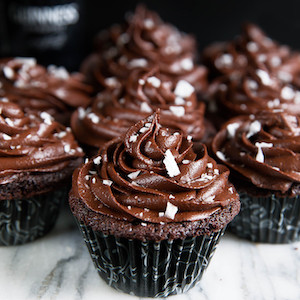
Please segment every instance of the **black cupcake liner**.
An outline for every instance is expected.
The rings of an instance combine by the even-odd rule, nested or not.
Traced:
[[[246,193],[240,193],[241,208],[240,212],[230,224],[229,226],[229,230],[238,236],[255,242],[268,243],[290,243],[300,240],[300,196],[292,197],[278,197],[273,194],[269,196],[259,197],[255,197]]]
[[[6,246],[23,244],[34,240],[44,235],[52,229],[57,219],[61,204],[67,196],[68,191],[66,188],[35,196],[27,199],[5,200],[0,200],[0,245],[5,245]]]
[[[225,228],[208,236],[189,237],[182,240],[164,240],[159,242],[149,241],[143,242],[139,240],[132,240],[124,238],[117,238],[111,235],[105,235],[100,232],[94,231],[83,223],[77,220],[92,259],[99,274],[110,286],[120,291],[142,297],[167,297],[167,296],[185,292],[194,286],[201,278],[204,271],[207,267],[220,238],[224,234]]]

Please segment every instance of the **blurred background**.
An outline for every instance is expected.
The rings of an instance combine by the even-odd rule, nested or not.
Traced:
[[[10,56],[36,56],[39,62],[46,65],[50,64],[63,65],[72,71],[78,70],[81,61],[93,48],[93,38],[99,31],[108,27],[113,24],[122,22],[126,12],[133,11],[138,2],[145,3],[147,7],[158,12],[163,20],[172,23],[183,31],[194,34],[197,38],[199,51],[212,42],[231,39],[240,32],[240,25],[247,20],[259,24],[269,36],[283,44],[287,44],[296,49],[300,49],[300,20],[299,16],[300,6],[300,0],[270,1],[254,0],[250,1],[230,0],[210,0],[206,1],[196,0],[166,0],[158,1],[148,0],[140,1],[128,0],[124,1],[118,0],[101,1],[93,0],[0,0],[0,53],[1,57]]]

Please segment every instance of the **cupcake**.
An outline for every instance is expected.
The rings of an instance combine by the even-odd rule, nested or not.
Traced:
[[[58,67],[51,65],[47,68],[37,64],[35,58],[8,58],[0,60],[0,96],[7,98],[11,101],[18,104],[27,112],[39,113],[44,111],[48,113],[52,116],[59,122],[65,125],[69,125],[71,113],[78,107],[87,107],[91,99],[89,95],[92,91],[91,87],[84,83],[82,74],[69,74],[64,67]]]
[[[268,113],[264,112],[255,116],[239,116],[229,121],[215,137],[212,144],[212,149],[217,157],[230,168],[232,181],[240,195],[241,205],[241,210],[239,214],[231,224],[231,230],[239,236],[256,242],[277,243],[286,243],[300,240],[300,153],[300,116],[284,113]]]
[[[179,31],[173,26],[163,22],[157,14],[148,10],[144,6],[139,5],[134,14],[127,18],[125,24],[120,25],[116,25],[98,35],[95,42],[95,50],[84,62],[82,66],[82,72],[86,75],[89,82],[99,90],[105,87],[110,88],[110,81],[116,79],[126,80],[130,71],[136,68],[141,68],[158,66],[161,71],[162,75],[172,80],[185,80],[192,84],[200,92],[206,88],[206,68],[196,64],[195,60],[197,51],[195,38]]]
[[[190,136],[194,142],[208,142],[210,138],[215,132],[214,127],[204,119],[205,104],[197,101],[195,89],[191,84],[184,80],[175,81],[167,80],[165,78],[157,68],[148,69],[140,68],[130,72],[127,82],[115,81],[116,90],[108,89],[99,93],[96,99],[91,106],[86,109],[80,108],[72,115],[71,124],[72,129],[78,141],[83,144],[87,152],[95,153],[104,143],[116,137],[125,134],[129,127],[133,125],[158,109],[160,109],[161,119],[161,124],[180,130],[185,134]]]
[[[242,32],[237,38],[232,41],[215,43],[207,47],[203,52],[203,61],[208,66],[210,73],[210,77],[214,78],[222,76],[237,76],[244,73],[247,69],[249,64],[254,64],[258,68],[267,68],[272,75],[279,78],[285,82],[293,82],[293,79],[299,76],[300,52],[292,51],[287,45],[281,45],[266,35],[256,24],[246,23],[242,28]]]
[[[232,184],[228,182],[229,171],[225,166],[217,164],[208,154],[205,146],[199,144],[197,148],[181,132],[162,126],[156,113],[130,127],[126,134],[107,143],[99,151],[97,155],[75,171],[69,199],[70,206],[82,232],[87,246],[99,274],[108,284],[118,290],[144,297],[162,297],[186,291],[195,285],[201,277],[209,262],[218,241],[227,225],[239,211],[239,198]]]
[[[0,245],[11,245],[24,244],[44,235],[53,227],[59,211],[60,204],[67,196],[71,181],[72,172],[81,163],[83,154],[69,129],[54,121],[48,113],[43,112],[38,116],[24,112],[16,103],[9,102],[6,98],[0,98],[0,226]]]

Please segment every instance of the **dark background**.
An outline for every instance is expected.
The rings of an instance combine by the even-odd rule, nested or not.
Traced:
[[[69,46],[60,53],[45,53],[38,61],[45,64],[51,63],[65,65],[71,70],[76,70],[85,56],[92,50],[93,38],[99,31],[108,27],[114,23],[122,22],[124,15],[127,11],[133,11],[137,3],[141,2],[146,4],[148,8],[155,10],[161,15],[162,19],[175,25],[181,30],[196,35],[200,51],[212,41],[229,40],[239,33],[241,24],[246,21],[256,22],[272,38],[282,43],[287,44],[296,49],[300,49],[300,0],[281,1],[277,0],[270,1],[254,0],[250,1],[228,0],[185,0],[181,1],[175,0],[147,0],[143,1],[123,0],[110,0],[106,1],[96,0],[66,0],[62,2],[78,2],[80,6],[81,21],[80,30],[76,29]],[[2,56],[32,56],[39,56],[25,49],[26,37],[22,36],[22,29],[15,30],[11,25],[5,29],[1,24],[0,29],[0,45],[6,39],[14,42],[14,46],[1,53]],[[0,5],[4,1],[11,1],[44,5],[42,0],[0,0]],[[0,8],[4,21],[6,16],[5,5]],[[47,0],[48,3],[60,3],[60,0]]]

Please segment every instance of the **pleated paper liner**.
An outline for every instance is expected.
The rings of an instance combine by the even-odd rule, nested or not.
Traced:
[[[18,200],[0,200],[0,245],[7,245],[5,246],[23,244],[34,240],[44,235],[52,229],[57,219],[61,204],[67,196],[68,190],[64,188],[52,192],[35,196],[30,198]]]
[[[87,246],[95,266],[100,276],[112,287],[120,291],[142,297],[164,297],[185,292],[194,286],[201,278],[204,271],[207,267],[220,238],[224,234],[225,228],[208,236],[189,237],[183,240],[165,240],[158,242],[151,241],[143,242],[139,240],[132,240],[124,238],[117,238],[111,235],[105,235],[100,232],[93,231],[90,227],[79,221],[78,224],[83,234]]]
[[[240,194],[241,208],[240,212],[229,225],[229,230],[238,236],[255,242],[270,243],[290,243],[300,240],[300,196],[292,197],[277,197],[273,194],[269,196],[255,197],[244,192]]]

